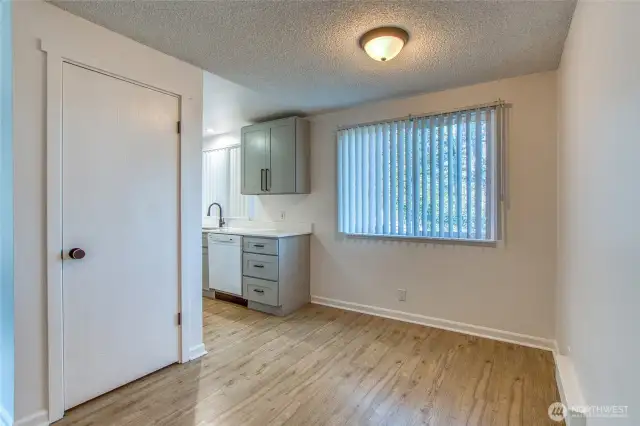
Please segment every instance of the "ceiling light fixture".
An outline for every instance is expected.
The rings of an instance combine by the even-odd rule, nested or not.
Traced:
[[[360,47],[373,59],[379,61],[387,61],[395,57],[402,49],[409,39],[408,33],[403,29],[396,27],[381,27],[370,30],[360,37]]]

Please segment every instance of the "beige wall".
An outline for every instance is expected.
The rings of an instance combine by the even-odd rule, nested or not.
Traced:
[[[554,305],[556,262],[556,74],[551,72],[503,80],[441,92],[375,103],[312,117],[312,190],[310,195],[257,197],[256,216],[258,220],[277,220],[280,211],[286,211],[287,221],[315,223],[312,241],[312,295],[401,311],[550,339],[554,338]],[[336,233],[336,187],[335,172],[336,130],[338,126],[424,112],[445,110],[493,101],[501,98],[514,105],[510,110],[509,161],[510,208],[507,214],[507,243],[496,248],[346,238]],[[396,295],[397,288],[407,289],[407,302],[398,302]]]
[[[640,113],[640,4],[616,2],[579,2],[565,47],[559,72],[560,123],[559,128],[559,229],[558,339],[561,351],[572,361],[586,403],[593,405],[608,404],[629,405],[629,419],[589,419],[589,425],[640,425],[640,366],[640,334],[638,328],[640,324],[640,244],[638,171],[640,155],[640,133],[638,124]]]
[[[80,51],[108,71],[170,91],[189,94],[182,104],[183,123],[182,148],[183,160],[190,165],[184,184],[191,189],[184,194],[184,212],[192,226],[184,230],[188,242],[181,248],[189,260],[183,267],[186,276],[183,285],[190,289],[189,300],[196,315],[192,315],[184,335],[192,347],[202,342],[201,315],[201,176],[202,130],[202,74],[201,70],[132,41],[40,1],[14,1],[14,163],[15,207],[15,324],[16,328],[15,355],[16,402],[15,413],[16,421],[48,409],[47,381],[45,242],[45,53],[40,50],[39,38]]]

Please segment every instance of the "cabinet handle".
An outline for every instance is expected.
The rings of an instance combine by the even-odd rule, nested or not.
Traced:
[[[253,291],[257,293],[262,293],[260,294],[264,293],[264,290],[258,289],[253,289]]]
[[[264,244],[254,244],[254,247],[257,248],[264,248]]]
[[[264,265],[260,264],[254,264],[253,266],[256,268],[264,268]]]
[[[266,169],[261,169],[261,191],[266,191],[265,178],[265,173]]]

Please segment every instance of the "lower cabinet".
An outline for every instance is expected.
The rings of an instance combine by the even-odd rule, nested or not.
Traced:
[[[243,295],[247,299],[249,308],[276,315],[286,315],[310,302],[310,240],[309,235],[294,236],[270,239],[249,237],[244,237],[243,252]]]
[[[279,306],[278,291],[278,283],[270,281],[248,277],[243,277],[244,294],[246,299],[249,301],[253,301],[272,306]]]
[[[279,264],[280,256],[276,255],[264,255],[244,252],[243,255],[243,276],[253,277],[255,278],[273,281],[278,281],[279,275]]]
[[[208,256],[208,243],[207,234],[203,232],[202,237],[202,289],[205,291],[209,291],[209,268],[208,261],[209,263]]]

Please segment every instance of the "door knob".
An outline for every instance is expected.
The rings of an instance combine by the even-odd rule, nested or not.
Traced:
[[[84,258],[86,254],[84,250],[80,248],[72,248],[69,252],[69,257],[74,260],[79,260]]]

